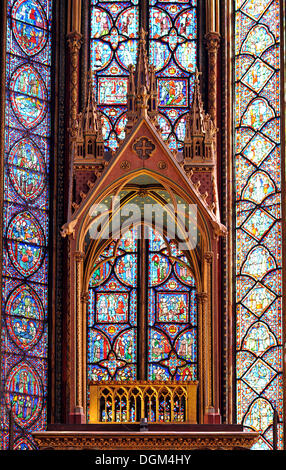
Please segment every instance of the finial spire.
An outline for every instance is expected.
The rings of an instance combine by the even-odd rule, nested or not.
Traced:
[[[146,86],[147,89],[149,89],[150,82],[149,75],[149,65],[147,52],[146,47],[146,37],[147,33],[142,27],[140,31],[140,36],[138,48],[138,53],[136,66],[135,73],[135,79],[137,87],[137,91],[140,92],[142,86]]]
[[[157,87],[155,73],[155,67],[149,64],[148,56],[146,48],[146,40],[147,32],[141,27],[139,34],[139,40],[136,66],[129,66],[129,74],[127,98],[128,104],[126,132],[130,131],[138,117],[141,115],[144,109],[144,115],[148,115],[151,120],[155,122],[157,118]]]
[[[200,77],[201,73],[196,66],[193,98],[191,107],[187,117],[185,138],[184,145],[184,149],[185,163],[191,164],[190,162],[207,160],[211,162],[214,158],[214,142],[216,131],[210,117],[205,113],[203,105],[200,87]]]
[[[104,149],[102,133],[101,118],[97,109],[97,104],[95,99],[93,78],[93,74],[92,70],[88,70],[88,91],[86,104],[82,112],[78,116],[78,124],[77,135],[75,136],[75,140],[77,148],[77,158],[83,158],[86,160],[92,160],[101,161],[104,157]]]

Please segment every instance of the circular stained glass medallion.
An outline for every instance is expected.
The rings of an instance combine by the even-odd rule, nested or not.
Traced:
[[[116,56],[121,66],[126,68],[127,69],[132,63],[133,65],[136,63],[137,49],[137,41],[135,40],[130,39],[130,40],[124,42],[120,44],[116,53]]]
[[[36,293],[31,288],[22,285],[16,288],[10,295],[6,305],[6,323],[10,336],[16,345],[22,349],[27,350],[33,347],[39,340],[42,334],[44,314],[42,305]]]
[[[103,68],[107,66],[110,62],[112,58],[113,54],[112,50],[109,45],[105,42],[98,40],[94,40],[91,44],[91,61],[93,65],[94,70],[98,70]]]
[[[14,416],[15,422],[22,427],[27,427],[39,417],[42,411],[43,403],[43,396],[40,381],[36,372],[28,363],[23,362],[13,367],[8,376],[5,386],[5,397],[7,406],[9,410],[13,405]]]
[[[110,273],[111,269],[110,263],[106,262],[105,263],[101,263],[95,270],[92,275],[90,281],[90,286],[97,286],[101,284],[106,280]]]
[[[13,185],[18,194],[25,200],[31,201],[37,198],[42,192],[45,186],[45,164],[41,152],[30,139],[24,138],[17,142],[10,151],[8,158],[9,175]]]
[[[40,266],[43,259],[45,247],[45,241],[43,232],[40,226],[34,216],[27,211],[19,213],[13,217],[8,227],[7,234],[7,238],[8,252],[11,260],[16,269],[24,276],[29,276],[35,273]]]
[[[177,262],[175,265],[175,269],[176,273],[180,280],[182,280],[184,283],[194,287],[195,285],[195,280],[191,271],[187,266],[185,263],[183,263]]]
[[[13,74],[10,83],[10,94],[13,111],[22,125],[29,129],[34,127],[40,123],[46,114],[47,106],[47,92],[43,81],[37,70],[29,64],[22,64]]]
[[[157,71],[161,69],[167,65],[169,61],[171,56],[171,52],[168,47],[168,45],[158,41],[151,41],[150,48],[150,59],[151,63],[155,66],[155,70]]]
[[[192,41],[188,41],[183,44],[179,45],[176,50],[175,55],[178,64],[185,70],[189,72],[194,72],[195,70],[196,58],[196,43]]]
[[[17,42],[23,51],[29,56],[33,56],[41,51],[45,44],[47,37],[47,22],[45,14],[39,2],[32,0],[17,0],[14,4],[12,10],[12,29]]]
[[[137,34],[139,23],[138,13],[137,8],[133,7],[125,10],[119,16],[116,22],[116,25],[121,34],[129,38],[135,38]]]
[[[195,39],[196,37],[196,10],[194,9],[189,9],[191,10],[183,11],[176,20],[175,25],[177,29],[179,34],[187,38],[188,39]]]
[[[91,18],[91,38],[98,38],[100,37],[108,34],[110,29],[112,25],[112,21],[110,17],[107,12],[98,8],[93,8]]]
[[[104,140],[106,140],[108,137],[111,131],[112,126],[111,125],[110,121],[103,113],[101,116],[102,130],[102,132]]]
[[[171,126],[167,118],[164,116],[160,114],[157,119],[158,119],[158,123],[160,128],[160,130],[163,140],[167,140],[171,132]]]
[[[115,269],[117,275],[120,281],[130,286],[136,286],[137,274],[136,256],[131,254],[126,254],[125,256],[121,257],[118,258]]]

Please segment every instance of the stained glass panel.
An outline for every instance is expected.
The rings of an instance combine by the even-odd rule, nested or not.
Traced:
[[[149,42],[149,60],[155,67],[157,76],[159,112],[158,120],[163,137],[171,149],[182,149],[185,133],[185,115],[191,103],[192,97],[195,68],[197,64],[197,6],[195,1],[165,1],[149,0],[149,24],[147,25]],[[118,147],[117,138],[124,139],[125,135],[128,66],[136,63],[138,34],[140,19],[138,0],[125,1],[120,3],[112,2],[102,2],[98,1],[92,2],[91,10],[90,47],[91,66],[94,73],[94,77],[99,108],[102,112],[103,133],[107,148],[114,150]]]
[[[197,380],[197,313],[195,281],[187,260],[183,253],[172,243],[170,251],[177,257],[169,258],[164,254],[165,242],[157,232],[151,231],[150,236],[148,295],[148,380]]]
[[[88,380],[106,380],[114,379],[119,380],[136,379],[137,343],[137,271],[138,242],[134,231],[128,231],[118,243],[116,253],[113,252],[114,258],[101,264],[99,268],[96,268],[90,280],[89,297],[88,332]],[[98,276],[102,273],[104,277],[99,281]]]
[[[197,63],[197,17],[196,2],[190,1],[170,1],[150,0],[149,31],[150,46],[149,50],[150,61],[155,67],[157,78],[159,115],[158,119],[163,138],[167,141],[169,146],[172,150],[181,149],[185,136],[185,116],[187,108],[191,105],[195,70]]]
[[[102,113],[103,134],[107,148],[114,150],[118,147],[117,138],[122,139],[125,137],[124,127],[126,118],[127,104],[127,91],[128,65],[136,63],[138,33],[139,29],[139,15],[138,0],[134,0],[118,2],[103,2],[99,1],[92,2],[91,11],[91,22],[90,53],[91,67],[94,74],[94,81],[99,109]]]
[[[45,429],[47,416],[47,375],[48,338],[47,324],[48,272],[47,252],[48,244],[49,181],[50,109],[51,88],[50,83],[52,2],[48,0],[7,0],[6,110],[4,196],[3,290],[2,341],[2,385],[4,393],[1,403],[2,410],[1,443],[3,449],[7,449],[9,444],[8,440],[9,412],[12,407],[15,423],[15,438],[14,449],[34,449],[34,444],[30,432]]]
[[[116,250],[107,248],[103,251],[111,255],[108,261],[101,261],[92,274],[89,287],[88,338],[88,379],[93,381],[112,380],[122,381],[139,378],[139,363],[145,363],[146,375],[140,380],[197,380],[197,320],[196,285],[190,265],[184,253],[179,250],[174,242],[170,244],[158,233],[151,229],[145,230],[149,235],[148,240],[136,240],[136,231],[132,228],[117,243]],[[146,331],[139,333],[139,322],[142,314],[141,310],[143,303],[146,307]],[[147,352],[144,358],[138,356],[138,348],[142,341],[147,341],[146,348]],[[145,255],[149,268],[147,272],[142,272],[141,260]],[[148,295],[143,299],[141,287],[148,282]]]
[[[279,0],[258,1],[248,0],[236,2],[235,23],[235,106],[236,140],[235,144],[236,160],[236,255],[237,277],[236,287],[237,299],[237,342],[237,419],[247,428],[260,432],[261,436],[254,449],[271,449],[273,444],[273,422],[274,410],[277,410],[279,423],[283,422],[282,405],[282,322],[281,299],[281,226],[280,203],[281,163],[279,157],[279,125],[280,109],[279,68],[280,64],[279,47],[280,33]],[[282,437],[279,424],[278,447],[282,448]]]

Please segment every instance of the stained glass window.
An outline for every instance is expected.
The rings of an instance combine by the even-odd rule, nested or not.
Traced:
[[[183,253],[170,243],[163,239],[159,233],[150,230],[149,240],[137,240],[136,230],[127,231],[119,242],[112,244],[112,253],[109,246],[100,256],[90,280],[89,290],[88,337],[88,379],[92,381],[113,380],[123,381],[136,379],[155,381],[177,380],[188,381],[197,379],[197,320],[196,287],[189,261]],[[145,255],[149,268],[147,275],[143,276],[141,262]],[[141,340],[146,342],[146,357],[142,357],[139,353]],[[141,288],[147,281],[149,294],[144,299]],[[145,321],[138,321],[142,316],[142,312],[146,312]],[[146,324],[146,331],[142,331],[142,324]],[[142,363],[144,372],[142,376]]]
[[[197,20],[196,1],[161,1],[151,0],[149,24],[150,32],[150,60],[154,64],[157,74],[159,116],[158,120],[163,137],[168,142],[171,149],[181,149],[185,136],[185,118],[187,110],[191,103],[194,84],[194,75],[197,62]]]
[[[149,251],[148,304],[148,380],[196,380],[197,376],[197,313],[195,281],[186,258],[183,253],[176,249],[176,257],[169,257],[170,253],[165,242],[159,234],[153,231],[150,233]]]
[[[136,379],[137,343],[137,284],[138,274],[137,267],[138,243],[135,232],[128,231],[117,247],[112,245],[112,257],[105,251],[91,278],[89,292],[88,345],[88,375],[91,380],[108,380],[112,379],[121,380]],[[104,261],[106,255],[109,261]]]
[[[150,13],[148,26],[149,60],[155,66],[157,77],[159,112],[158,119],[162,135],[171,149],[181,149],[185,134],[185,117],[187,110],[191,103],[194,81],[194,74],[197,63],[197,17],[196,0],[160,1],[150,0],[148,8]],[[107,148],[114,150],[118,147],[117,138],[123,139],[125,135],[128,66],[136,63],[139,23],[143,21],[139,16],[141,12],[137,0],[114,2],[103,2],[99,0],[91,2],[91,42],[90,51],[91,67],[94,73],[97,102],[102,113],[103,133]]]
[[[124,130],[126,122],[127,100],[126,95],[127,91],[128,71],[128,65],[136,63],[137,45],[139,26],[139,15],[138,0],[111,2],[103,2],[99,1],[91,1],[91,40],[90,52],[91,66],[92,70],[95,74],[95,83],[98,108],[102,113],[102,126],[103,134],[107,147],[114,150],[118,147],[116,136],[123,140],[125,134]]]
[[[237,315],[236,319],[237,331],[236,337],[237,353],[237,418],[245,427],[259,432],[261,436],[255,448],[260,449],[271,449],[273,444],[273,423],[274,409],[278,414],[278,446],[282,448],[282,424],[283,417],[282,350],[281,271],[281,214],[280,193],[281,189],[280,132],[280,66],[279,43],[280,6],[277,0],[246,1],[238,0],[235,3],[235,129],[236,223],[236,272]]]
[[[1,444],[3,449],[8,449],[9,412],[12,408],[15,425],[15,449],[31,449],[35,447],[30,432],[45,429],[47,413],[47,302],[48,262],[47,258],[48,236],[49,185],[48,183],[49,163],[50,110],[51,22],[51,0],[7,0],[7,13],[6,108],[5,156],[3,232],[4,236],[3,251],[3,276],[2,355],[2,385],[4,392],[1,404],[2,413],[1,434]]]

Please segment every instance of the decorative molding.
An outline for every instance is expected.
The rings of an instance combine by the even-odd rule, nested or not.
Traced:
[[[160,170],[164,170],[168,168],[167,162],[163,160],[162,160],[158,162],[158,167]]]
[[[75,251],[74,254],[76,262],[80,263],[81,262],[84,260],[85,256],[85,254],[83,252],[79,251]]]
[[[218,450],[250,449],[256,442],[258,438],[258,434],[254,432],[183,432],[176,431],[170,432],[152,432],[144,431],[144,436],[138,432],[105,432],[99,431],[95,432],[77,431],[63,431],[61,432],[48,431],[32,433],[39,450],[49,449],[58,450],[81,450],[85,449],[108,450],[152,450],[156,449],[165,450],[197,450],[201,449]]]
[[[200,292],[202,293],[197,293],[197,295],[196,296],[199,303],[204,304],[207,302],[208,298],[208,293],[206,292]]]
[[[89,300],[89,293],[87,292],[83,292],[81,295],[81,301],[84,303],[88,304]]]
[[[121,162],[120,167],[121,169],[125,170],[129,170],[131,168],[131,164],[130,161],[126,160],[125,160]]]
[[[213,252],[209,251],[210,252],[206,252],[204,255],[204,257],[207,263],[209,263],[209,264],[213,262],[214,255]]]

